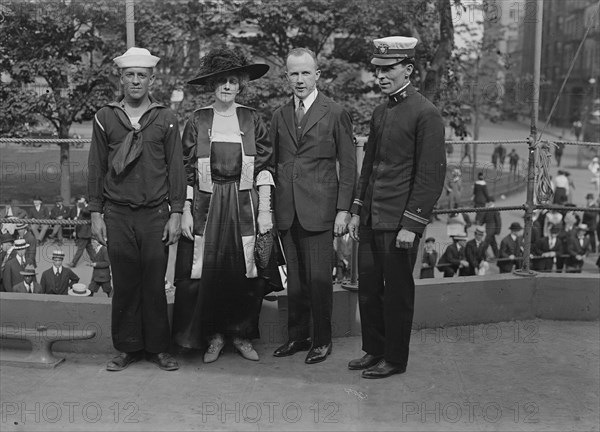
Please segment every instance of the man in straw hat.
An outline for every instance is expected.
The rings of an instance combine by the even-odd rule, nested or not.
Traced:
[[[588,227],[586,224],[579,224],[576,228],[576,235],[568,237],[566,251],[569,256],[567,259],[567,267],[566,271],[569,273],[581,273],[585,257],[587,256],[590,250],[590,240],[587,235]]]
[[[180,136],[177,117],[172,111],[152,98],[149,93],[155,78],[153,69],[160,59],[143,48],[132,47],[114,60],[120,71],[120,79],[124,96],[100,109],[95,115],[89,158],[88,196],[92,222],[92,234],[102,245],[107,245],[113,273],[114,287],[112,303],[112,334],[114,347],[122,353],[107,363],[107,371],[120,371],[141,358],[145,351],[149,360],[165,370],[177,370],[179,364],[167,353],[170,343],[170,333],[164,285],[169,246],[178,242],[181,231],[181,215],[185,198],[185,177]]]
[[[465,248],[468,237],[465,235],[462,234],[451,236],[453,243],[448,245],[438,262],[438,268],[444,275],[444,277],[454,277],[457,272],[459,276],[465,276],[470,275],[469,263],[465,257]]]
[[[356,179],[356,166],[351,117],[344,108],[317,90],[317,82],[320,76],[316,54],[305,48],[294,48],[286,56],[286,74],[294,97],[275,111],[271,125],[271,140],[278,156],[275,195],[275,216],[286,256],[296,258],[287,260],[289,313],[288,318],[288,341],[273,352],[276,357],[290,356],[299,351],[309,351],[304,363],[312,364],[324,361],[331,352],[333,287],[332,279],[333,263],[333,236],[340,236],[346,233],[350,207]],[[313,325],[311,334],[310,323],[311,315]],[[340,171],[336,175],[336,165]]]
[[[375,67],[375,75],[381,91],[388,99],[373,111],[365,157],[359,181],[358,194],[351,208],[352,218],[348,228],[352,237],[358,239],[360,233],[359,256],[359,298],[364,356],[348,363],[349,369],[362,370],[363,378],[383,378],[404,372],[407,366],[414,307],[414,290],[413,269],[417,256],[420,238],[429,222],[432,210],[442,191],[446,174],[446,158],[443,120],[437,108],[416,90],[409,81],[415,67],[415,47],[418,41],[411,37],[394,36],[374,40],[374,53],[371,62]]]
[[[6,291],[10,292],[16,284],[23,281],[23,277],[20,272],[24,269],[27,263],[26,260],[26,253],[29,246],[25,240],[21,239],[14,240],[14,246],[13,250],[16,251],[15,255],[7,261],[4,267],[2,275],[3,283]]]
[[[45,294],[66,295],[73,284],[79,282],[79,277],[70,269],[63,266],[65,254],[62,250],[54,250],[52,254],[52,267],[43,272],[41,278],[41,283],[42,289]]]
[[[36,280],[36,270],[34,266],[28,263],[23,270],[19,273],[23,276],[23,281],[17,284],[13,288],[13,292],[40,294],[44,293],[41,286]]]
[[[32,264],[37,268],[36,259],[37,239],[30,229],[30,225],[26,223],[18,223],[16,227],[16,231],[18,234],[18,238],[25,240],[28,245],[28,248],[25,254],[26,262]]]

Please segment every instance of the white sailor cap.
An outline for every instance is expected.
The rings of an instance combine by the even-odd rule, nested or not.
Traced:
[[[119,68],[138,67],[151,68],[155,67],[158,62],[160,58],[152,55],[148,50],[143,48],[131,47],[122,55],[113,59],[113,60]]]

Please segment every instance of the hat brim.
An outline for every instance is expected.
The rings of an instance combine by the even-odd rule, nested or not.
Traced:
[[[372,64],[376,66],[390,66],[395,65],[400,63],[408,57],[404,57],[400,58],[399,57],[393,58],[385,58],[375,57],[371,60],[371,64]]]
[[[88,287],[87,289],[86,287],[86,291],[83,293],[77,293],[75,292],[71,289],[68,290],[68,295],[75,296],[90,296],[88,295],[92,293],[91,292]]]
[[[460,241],[467,241],[468,239],[468,237],[467,236],[463,236],[459,235],[460,236],[451,236],[453,240]]]
[[[30,245],[28,244],[26,245],[17,247],[16,245],[13,249],[16,250],[22,250],[27,249]]]
[[[20,271],[19,273],[23,276],[36,276],[37,273],[35,272],[28,272]]]
[[[255,80],[261,77],[267,73],[271,66],[264,64],[256,63],[258,64],[254,64],[228,69],[214,72],[196,77],[188,82],[188,84],[195,85],[202,85],[206,84],[208,79],[217,75],[232,73],[245,73],[249,75],[249,80]]]

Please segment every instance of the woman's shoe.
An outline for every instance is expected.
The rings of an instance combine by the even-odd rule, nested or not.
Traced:
[[[208,348],[204,355],[203,359],[204,363],[211,363],[217,360],[223,347],[224,347],[224,343],[223,336],[217,333],[211,340]]]
[[[258,361],[259,357],[257,353],[254,349],[252,345],[248,340],[239,338],[234,338],[233,344],[238,351],[244,358],[254,361]]]

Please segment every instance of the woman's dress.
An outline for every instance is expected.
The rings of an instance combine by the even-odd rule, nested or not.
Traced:
[[[253,134],[240,131],[239,114],[243,116],[246,126],[248,118],[247,108],[239,107],[235,116],[225,118],[204,111],[184,132],[184,159],[189,186],[193,189],[193,210],[195,242],[183,237],[179,240],[175,277],[176,288],[173,315],[173,339],[178,345],[189,348],[201,348],[205,346],[209,337],[216,333],[251,339],[259,337],[258,319],[265,288],[265,280],[258,277],[253,262],[254,239],[256,234],[256,212],[258,208],[258,198],[252,177],[249,188],[244,189],[244,175],[249,175],[270,169],[271,152],[266,139],[266,130],[262,124],[256,125],[254,132],[255,155],[249,155],[252,146],[244,144],[242,138]],[[194,148],[199,145],[197,139],[190,141],[191,136],[206,133],[209,137],[209,158],[197,157],[203,150]],[[207,176],[210,184],[208,192],[200,190],[197,184],[204,182],[206,187]],[[251,163],[255,164],[249,174],[244,169]],[[200,168],[203,162],[209,164],[210,171]],[[253,111],[250,118],[255,122],[259,121]]]

